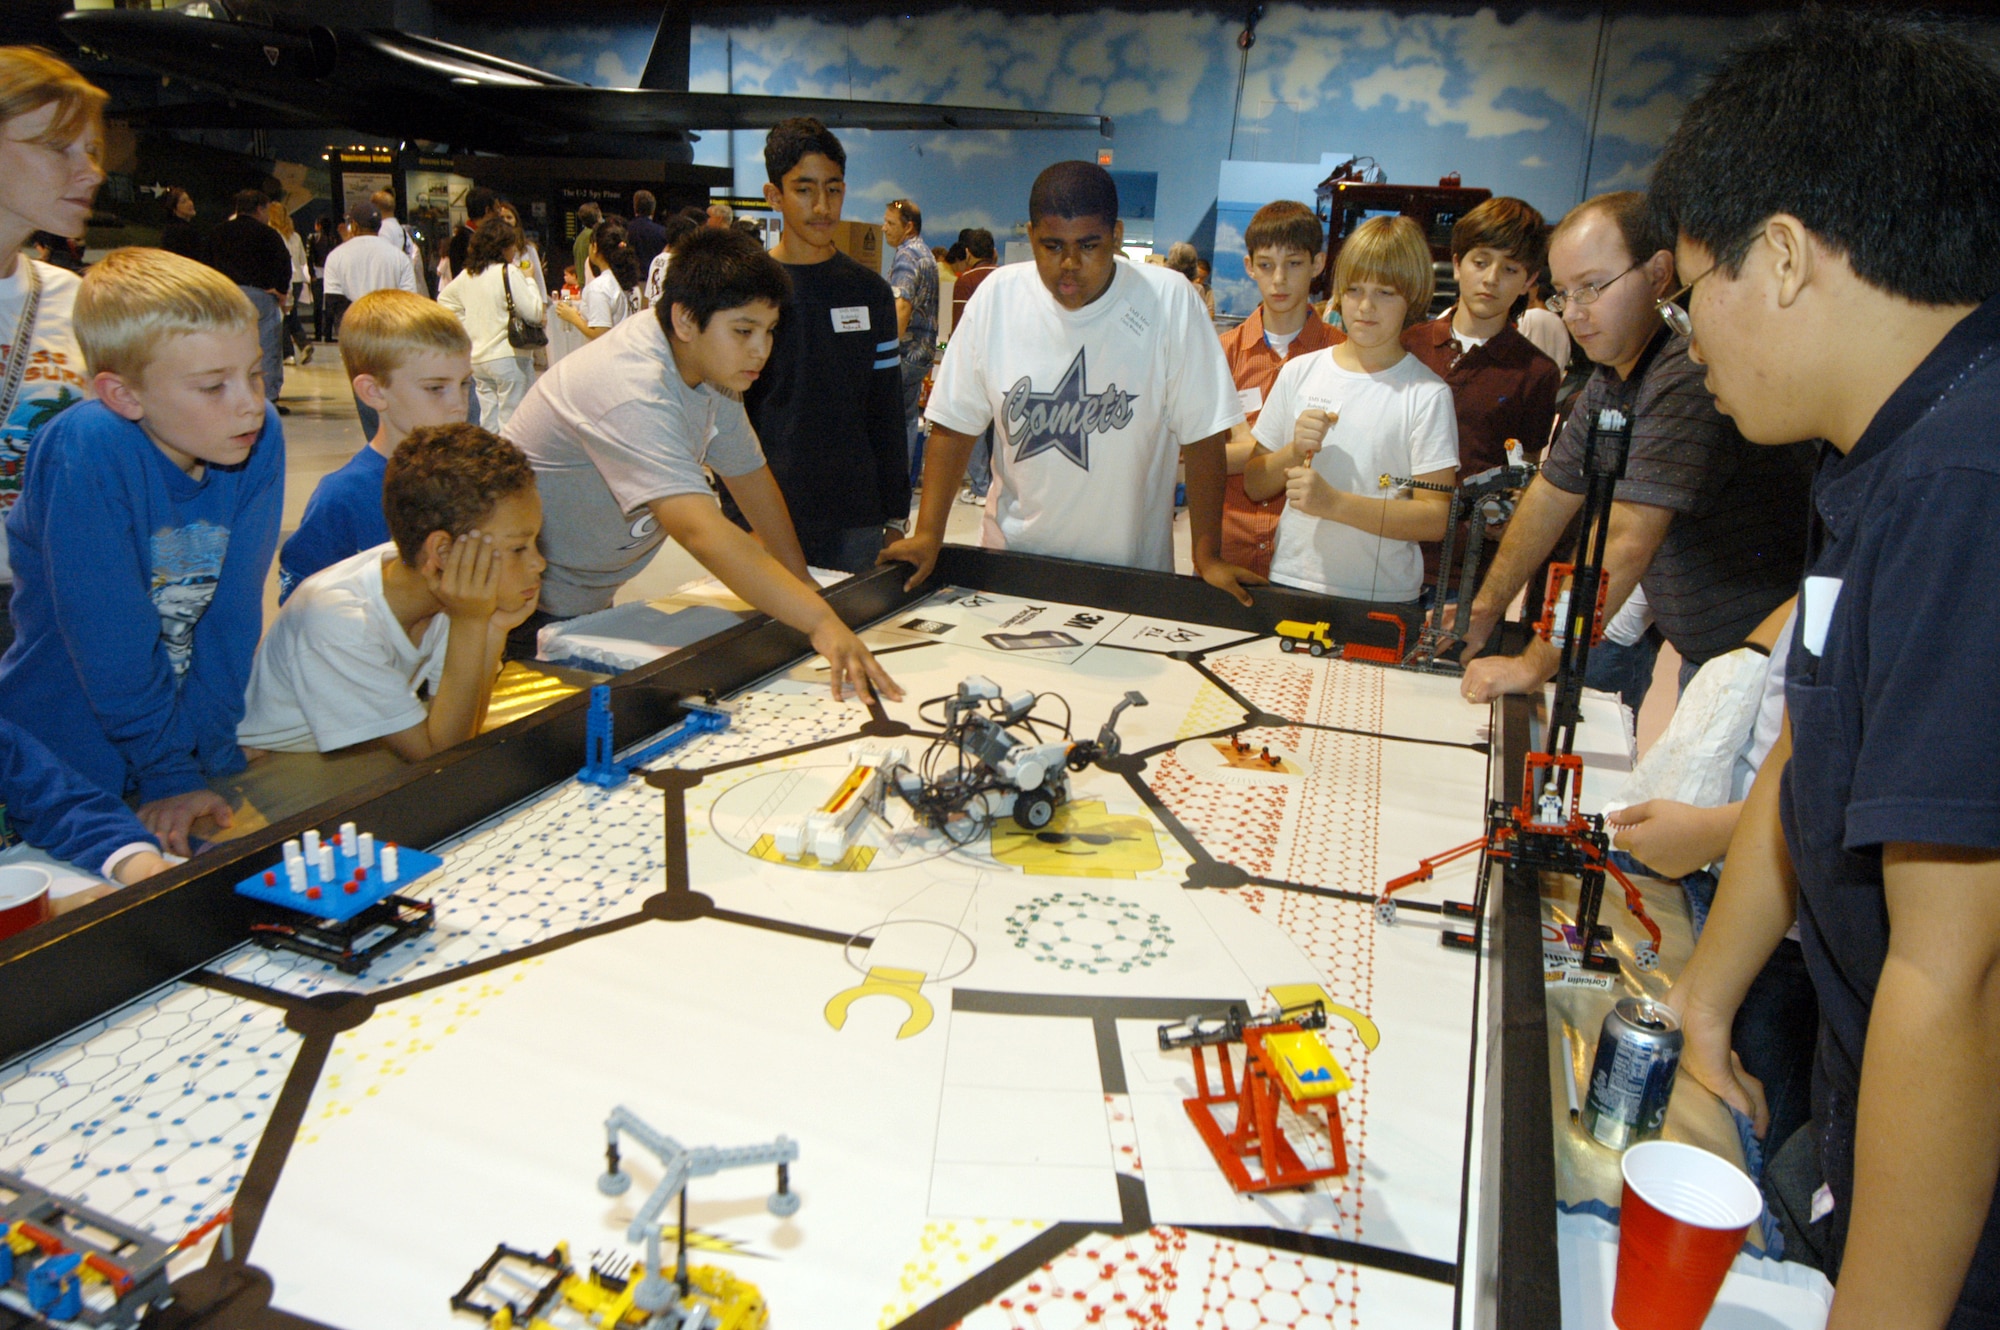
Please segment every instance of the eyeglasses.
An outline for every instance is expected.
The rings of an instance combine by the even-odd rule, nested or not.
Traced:
[[[1633,264],[1615,276],[1601,283],[1587,284],[1580,286],[1569,292],[1554,291],[1544,303],[1548,311],[1559,316],[1571,305],[1581,308],[1594,304],[1606,289],[1642,265],[1643,260]]]
[[[1678,303],[1690,294],[1696,283],[1715,271],[1715,264],[1658,304],[1658,311],[1665,325],[1676,334],[1685,337],[1692,337],[1692,326],[1690,314]]]

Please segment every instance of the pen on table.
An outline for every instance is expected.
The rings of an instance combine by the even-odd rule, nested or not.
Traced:
[[[1563,1076],[1570,1120],[1574,1123],[1579,1119],[1579,1108],[1573,1059],[1569,1034],[1565,1029],[1562,1037],[1564,1058]]]

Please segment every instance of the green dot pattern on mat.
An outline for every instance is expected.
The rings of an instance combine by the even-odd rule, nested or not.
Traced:
[[[1058,892],[1025,901],[1008,915],[1007,930],[1015,948],[1028,952],[1034,961],[1090,975],[1130,972],[1164,959],[1173,945],[1172,931],[1157,913],[1149,912],[1136,902],[1091,892]]]

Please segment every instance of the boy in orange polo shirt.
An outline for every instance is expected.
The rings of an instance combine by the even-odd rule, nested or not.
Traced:
[[[1278,200],[1258,210],[1246,231],[1246,270],[1262,294],[1260,306],[1241,325],[1221,334],[1221,341],[1247,420],[1233,430],[1227,449],[1228,477],[1222,521],[1222,558],[1266,578],[1270,573],[1276,529],[1286,500],[1283,492],[1264,502],[1251,501],[1245,492],[1242,473],[1257,446],[1251,434],[1266,393],[1289,358],[1340,343],[1345,337],[1319,317],[1310,303],[1310,286],[1325,267],[1324,235],[1318,219],[1305,204]]]

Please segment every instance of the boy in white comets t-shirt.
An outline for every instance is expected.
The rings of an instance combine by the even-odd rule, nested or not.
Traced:
[[[1348,341],[1299,357],[1281,369],[1252,432],[1259,446],[1244,472],[1245,492],[1254,501],[1284,493],[1289,501],[1279,521],[1270,577],[1272,582],[1349,598],[1383,602],[1415,602],[1422,591],[1423,564],[1418,542],[1442,539],[1458,462],[1456,415],[1450,389],[1443,380],[1402,348],[1400,338],[1409,321],[1425,315],[1433,285],[1431,257],[1419,226],[1408,217],[1372,218],[1347,238],[1336,262],[1334,285]],[[1443,487],[1412,489],[1384,476]]]
[[[913,563],[912,588],[929,577],[973,442],[991,423],[995,428],[993,471],[981,541],[983,546],[1168,572],[1173,570],[1172,526],[1177,465],[1185,464],[1193,564],[1202,578],[1248,605],[1247,585],[1261,580],[1220,558],[1220,521],[1228,431],[1244,418],[1227,364],[1198,293],[1174,270],[1123,261],[1115,187],[1104,169],[1086,162],[1059,162],[1040,174],[1031,193],[1029,235],[1036,263],[1005,267],[987,279],[951,338],[925,413],[933,426],[915,532],[885,548],[879,560]]]

